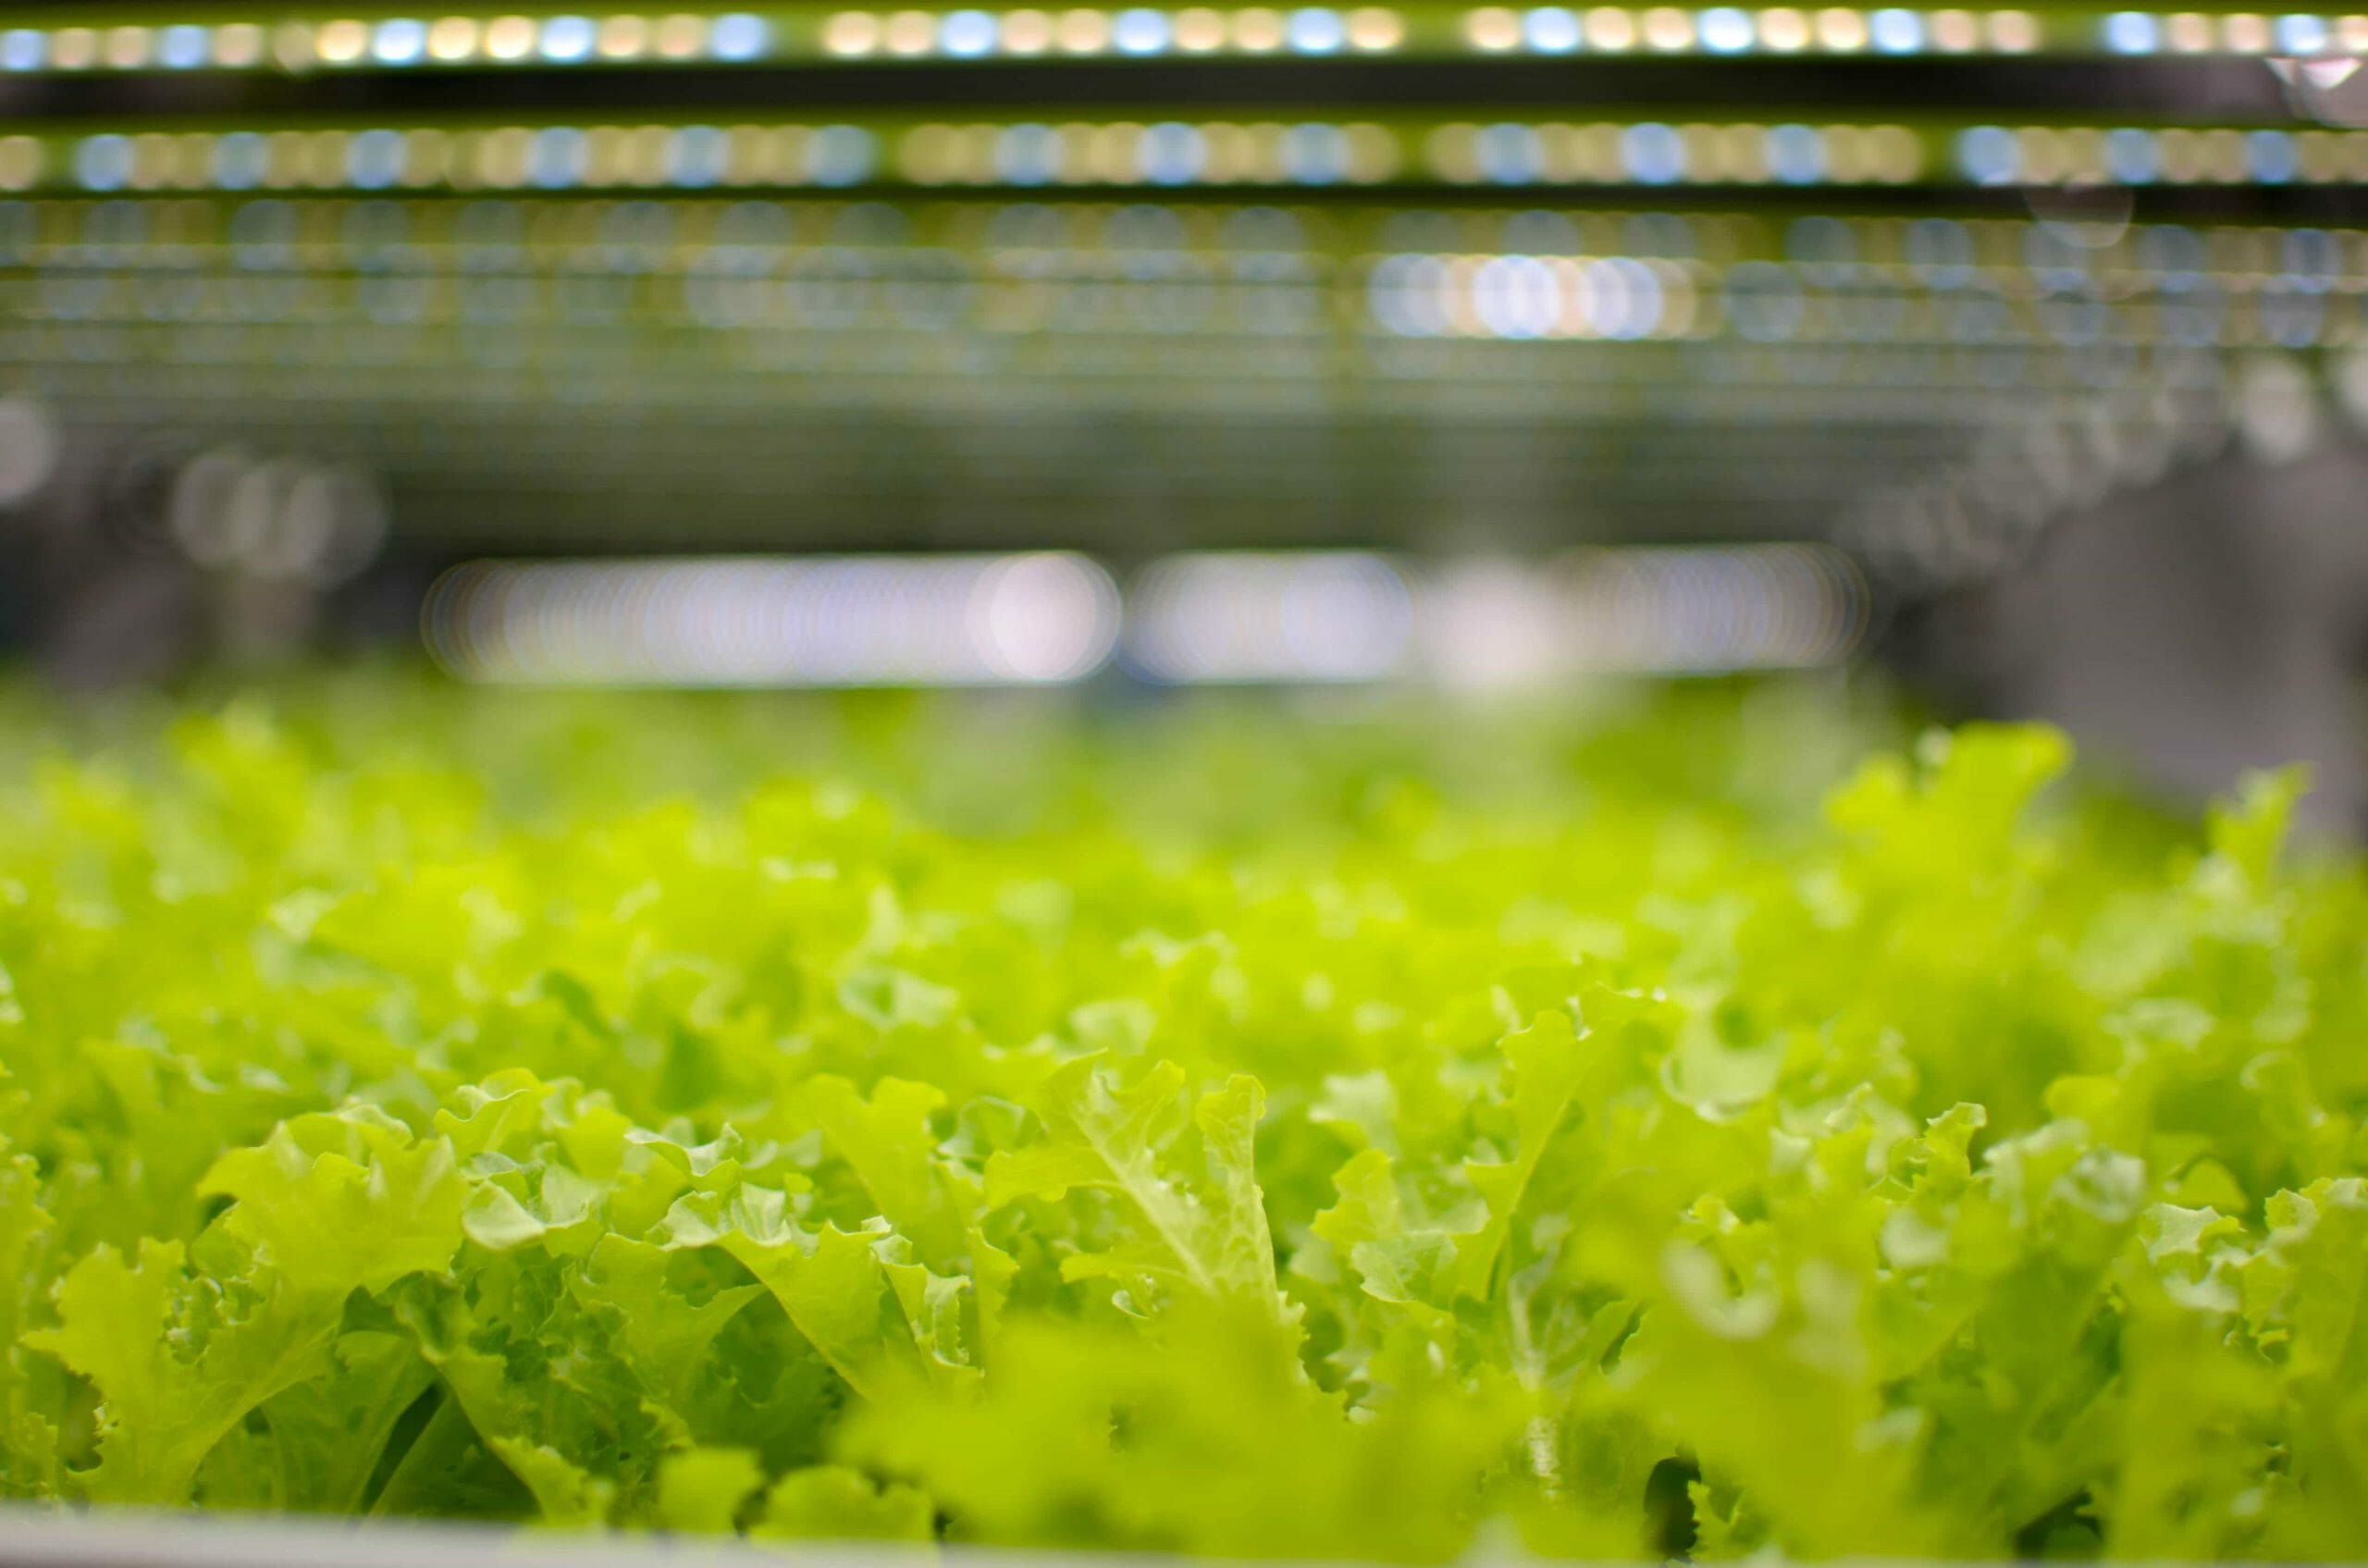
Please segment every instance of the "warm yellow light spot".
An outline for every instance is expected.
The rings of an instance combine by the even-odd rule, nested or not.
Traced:
[[[1510,8],[1499,6],[1487,6],[1472,11],[1466,19],[1465,33],[1472,46],[1485,52],[1498,53],[1516,49],[1521,40],[1521,25],[1517,14]]]
[[[1932,12],[1929,21],[1930,35],[1936,49],[1943,53],[1966,54],[1979,47],[1980,40],[1980,23],[1970,11],[1952,8]]]
[[[707,36],[707,23],[699,17],[684,13],[669,14],[659,23],[656,31],[656,49],[664,59],[682,60],[695,57],[704,46]]]
[[[1073,9],[1061,14],[1056,31],[1057,40],[1063,51],[1073,54],[1094,54],[1104,48],[1109,41],[1110,22],[1102,12],[1087,9]]]
[[[1252,7],[1237,12],[1234,19],[1233,32],[1238,47],[1250,53],[1266,53],[1280,47],[1285,38],[1285,26],[1280,12],[1265,7]]]
[[[0,189],[21,191],[30,189],[40,178],[42,145],[32,137],[19,135],[0,138]]]
[[[1405,26],[1397,12],[1383,7],[1364,6],[1350,12],[1347,26],[1348,36],[1352,47],[1363,51],[1378,52],[1395,49],[1403,40]]]
[[[1687,12],[1674,7],[1663,6],[1648,10],[1644,17],[1644,37],[1652,48],[1665,52],[1684,50],[1691,46],[1695,39],[1693,21]]]
[[[1003,19],[1001,33],[1002,46],[1005,53],[1023,56],[1041,54],[1051,45],[1054,34],[1053,19],[1042,10],[1021,9],[1007,13]]]
[[[430,27],[427,39],[427,52],[432,58],[448,63],[465,61],[475,54],[481,31],[475,19],[461,17],[447,17],[438,19]]]
[[[615,15],[603,19],[598,33],[597,49],[601,57],[611,60],[629,60],[638,57],[649,47],[650,30],[646,19],[633,15]]]
[[[1598,6],[1587,12],[1585,28],[1586,42],[1590,47],[1603,52],[1619,53],[1632,48],[1637,41],[1638,32],[1634,19],[1628,10],[1611,6]]]
[[[2228,48],[2234,52],[2251,54],[2266,53],[2272,44],[2268,20],[2261,14],[2238,13],[2229,15],[2223,19],[2223,35]]]
[[[62,69],[80,69],[88,68],[98,59],[99,41],[98,34],[89,28],[73,27],[59,30],[52,36],[50,53],[51,65]]]
[[[515,60],[524,57],[533,46],[535,32],[534,23],[527,18],[513,15],[497,18],[486,28],[485,49],[491,57],[502,60]]]
[[[1840,7],[1829,7],[1819,12],[1815,22],[1819,40],[1825,49],[1838,53],[1854,53],[1864,49],[1868,41],[1868,28],[1863,15],[1856,10]]]
[[[855,57],[871,54],[880,44],[882,29],[876,17],[864,12],[841,12],[830,18],[823,29],[824,48],[831,54],[844,57]]]
[[[364,22],[351,19],[329,21],[320,29],[315,40],[316,54],[323,62],[333,65],[351,64],[362,58],[368,46],[369,30]]]
[[[2020,55],[2033,52],[2040,44],[2040,29],[2036,19],[2029,12],[2019,10],[2004,10],[1991,13],[1987,19],[1988,33],[1992,45],[2002,53]]]
[[[1789,7],[1778,7],[1761,11],[1758,21],[1758,38],[1764,46],[1778,53],[1796,52],[1805,47],[1810,40],[1810,29],[1807,17],[1799,10]]]
[[[216,65],[229,68],[246,68],[255,66],[262,59],[265,39],[263,29],[253,23],[233,23],[216,28],[212,40],[212,56]]]
[[[116,68],[126,69],[142,68],[149,62],[151,44],[150,30],[141,26],[119,26],[111,30],[106,36],[105,54],[106,64]]]
[[[1190,53],[1206,53],[1222,47],[1225,40],[1224,18],[1215,10],[1206,7],[1195,6],[1180,11],[1174,19],[1174,37],[1178,47]]]
[[[911,57],[928,53],[935,39],[937,28],[936,19],[931,13],[917,10],[906,10],[894,13],[888,18],[882,35],[888,51],[901,56]]]

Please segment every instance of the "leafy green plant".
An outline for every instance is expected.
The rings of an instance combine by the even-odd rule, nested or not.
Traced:
[[[0,1496],[1229,1554],[1442,1560],[1487,1540],[1552,1555],[2356,1556],[2368,1551],[2368,966],[2358,864],[2282,849],[2296,779],[2258,779],[2193,841],[2176,821],[2057,779],[2067,751],[2048,731],[1974,726],[1893,749],[1880,721],[1784,688],[1668,695],[1593,718],[1231,707],[1114,718],[1028,705],[500,697],[369,675],[234,704],[62,719],[20,698],[5,745],[34,762],[0,808]]]

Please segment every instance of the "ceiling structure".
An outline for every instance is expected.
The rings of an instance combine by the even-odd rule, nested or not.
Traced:
[[[1122,560],[1194,545],[1341,544],[1525,549],[1585,540],[1834,537],[1901,582],[1972,568],[2060,508],[2217,450],[2272,361],[2338,388],[2368,334],[2368,132],[2349,128],[2368,16],[1994,8],[1463,6],[349,10],[123,5],[29,12],[0,30],[0,376],[64,430],[82,485],[131,529],[163,526],[208,456],[362,475],[390,512],[398,554],[1083,546]]]

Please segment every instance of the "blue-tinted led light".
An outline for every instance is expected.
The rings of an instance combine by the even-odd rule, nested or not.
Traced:
[[[1680,134],[1674,128],[1656,121],[1629,126],[1621,136],[1621,158],[1630,179],[1641,183],[1658,185],[1674,183],[1685,177],[1685,153]]]
[[[129,180],[133,161],[130,141],[121,134],[106,133],[84,138],[76,148],[74,164],[77,179],[83,187],[92,191],[111,191],[121,189]]]
[[[560,63],[572,63],[589,57],[595,46],[596,31],[592,22],[583,16],[554,16],[543,23],[539,51],[546,59]]]
[[[1974,249],[1969,231],[1958,221],[1942,218],[1925,218],[1912,222],[1906,232],[1905,250],[1909,265],[1918,276],[1940,287],[1954,287],[1970,279],[1974,272]]]
[[[1741,9],[1731,6],[1719,6],[1701,12],[1697,23],[1697,32],[1704,48],[1716,53],[1732,54],[1748,50],[1754,40],[1754,30],[1749,17]]]
[[[678,186],[703,188],[719,183],[726,175],[728,164],[728,140],[724,131],[711,126],[694,126],[678,129],[671,137],[666,159],[669,180]]]
[[[2155,52],[2160,47],[2160,27],[2156,18],[2145,12],[2123,11],[2108,15],[2102,24],[2103,42],[2110,52],[2124,55],[2144,55]]]
[[[2281,244],[2284,268],[2311,289],[2322,288],[2341,276],[2345,269],[2337,236],[2324,229],[2306,228],[2288,231]]]
[[[226,190],[241,191],[253,189],[263,183],[267,167],[267,145],[262,133],[248,131],[228,132],[216,140],[213,149],[214,183]]]
[[[1959,166],[1967,178],[1980,184],[2003,183],[2013,179],[2019,167],[2019,148],[2013,133],[2002,127],[1983,126],[1967,129],[1958,139]]]
[[[1120,53],[1135,56],[1152,55],[1165,49],[1169,43],[1170,30],[1166,18],[1161,12],[1146,7],[1133,7],[1118,13],[1113,21],[1112,43]]]
[[[2124,128],[2109,131],[2104,139],[2104,160],[2107,171],[2115,181],[2127,185],[2148,184],[2158,177],[2160,163],[2158,145],[2152,134],[2141,130]]]
[[[737,63],[756,60],[765,54],[769,42],[769,28],[759,17],[746,13],[729,13],[715,19],[709,33],[709,51],[717,59]]]
[[[0,68],[11,71],[32,71],[40,69],[45,62],[47,51],[47,36],[39,31],[29,29],[14,29],[0,34]]]
[[[1536,136],[1529,127],[1508,122],[1486,127],[1480,133],[1474,149],[1483,178],[1493,183],[1508,185],[1530,183],[1538,178],[1541,164]]]
[[[383,64],[400,66],[412,64],[423,57],[426,49],[426,29],[420,20],[410,19],[391,19],[378,24],[373,39],[372,51],[374,57]]]
[[[1764,142],[1765,154],[1770,175],[1780,183],[1791,185],[1815,184],[1826,176],[1825,140],[1816,129],[1803,124],[1777,125],[1767,131]]]
[[[2330,40],[2327,26],[2321,17],[2304,14],[2290,14],[2278,19],[2276,31],[2280,47],[2286,54],[2299,56],[2319,54],[2328,47]]]
[[[1145,129],[1139,145],[1139,159],[1145,180],[1156,185],[1171,186],[1190,183],[1200,177],[1205,162],[1205,145],[1201,133],[1193,127],[1178,122],[1163,122]]]
[[[190,69],[204,65],[207,56],[208,34],[204,27],[192,24],[179,24],[165,28],[158,38],[157,58],[162,65],[171,69]]]
[[[2170,280],[2191,282],[2204,270],[2208,254],[2201,235],[2183,225],[2159,225],[2145,229],[2139,235],[2139,254],[2142,265]]]
[[[1284,135],[1281,151],[1286,177],[1294,183],[1308,185],[1333,184],[1344,179],[1348,174],[1350,158],[1347,136],[1338,127],[1314,123],[1303,123],[1291,127]]]
[[[1556,6],[1533,8],[1523,17],[1523,33],[1526,43],[1533,50],[1544,53],[1561,54],[1576,51],[1582,43],[1582,29],[1577,14],[1565,7]]]
[[[942,21],[940,31],[940,44],[946,54],[960,57],[974,57],[991,53],[997,41],[997,24],[990,14],[981,10],[967,9],[951,12]]]
[[[1032,186],[1046,184],[1058,177],[1062,152],[1060,136],[1053,128],[1040,124],[1019,124],[1005,128],[997,139],[994,159],[999,175],[1013,185]]]
[[[828,187],[845,187],[860,183],[871,173],[876,156],[876,144],[870,133],[858,127],[841,124],[822,127],[815,132],[808,146],[808,172],[814,183]]]
[[[580,182],[587,165],[587,142],[582,130],[568,127],[549,127],[536,131],[531,141],[527,161],[528,180],[535,186],[548,190],[563,189]]]
[[[2298,145],[2290,133],[2277,130],[2255,130],[2246,137],[2247,159],[2252,178],[2266,183],[2287,183],[2295,179],[2299,171]]]
[[[401,131],[381,129],[362,131],[352,138],[347,146],[348,179],[352,185],[363,190],[380,190],[394,185],[401,177],[405,158],[405,139]]]
[[[1878,52],[1889,54],[1910,54],[1921,49],[1924,43],[1924,27],[1921,18],[1914,11],[1894,7],[1887,7],[1874,12],[1868,19],[1869,38]]]
[[[1287,22],[1287,35],[1290,47],[1297,52],[1310,54],[1327,54],[1338,50],[1346,41],[1345,28],[1338,12],[1324,7],[1302,7],[1290,13]]]

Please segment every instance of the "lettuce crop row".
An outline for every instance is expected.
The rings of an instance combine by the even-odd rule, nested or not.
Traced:
[[[1111,719],[1040,707],[489,697],[374,676],[253,702],[69,722],[19,699],[0,745],[31,762],[0,798],[0,1497],[832,1537],[1429,1561],[1491,1544],[1572,1557],[1865,1554],[2356,1557],[2368,1553],[2368,885],[2349,856],[2282,847],[2296,779],[2260,778],[2196,831],[2058,777],[2066,747],[2045,730],[1972,726],[1849,764],[1882,727],[1779,689],[1669,698],[1591,722],[1433,713],[1296,718],[1259,706]]]

